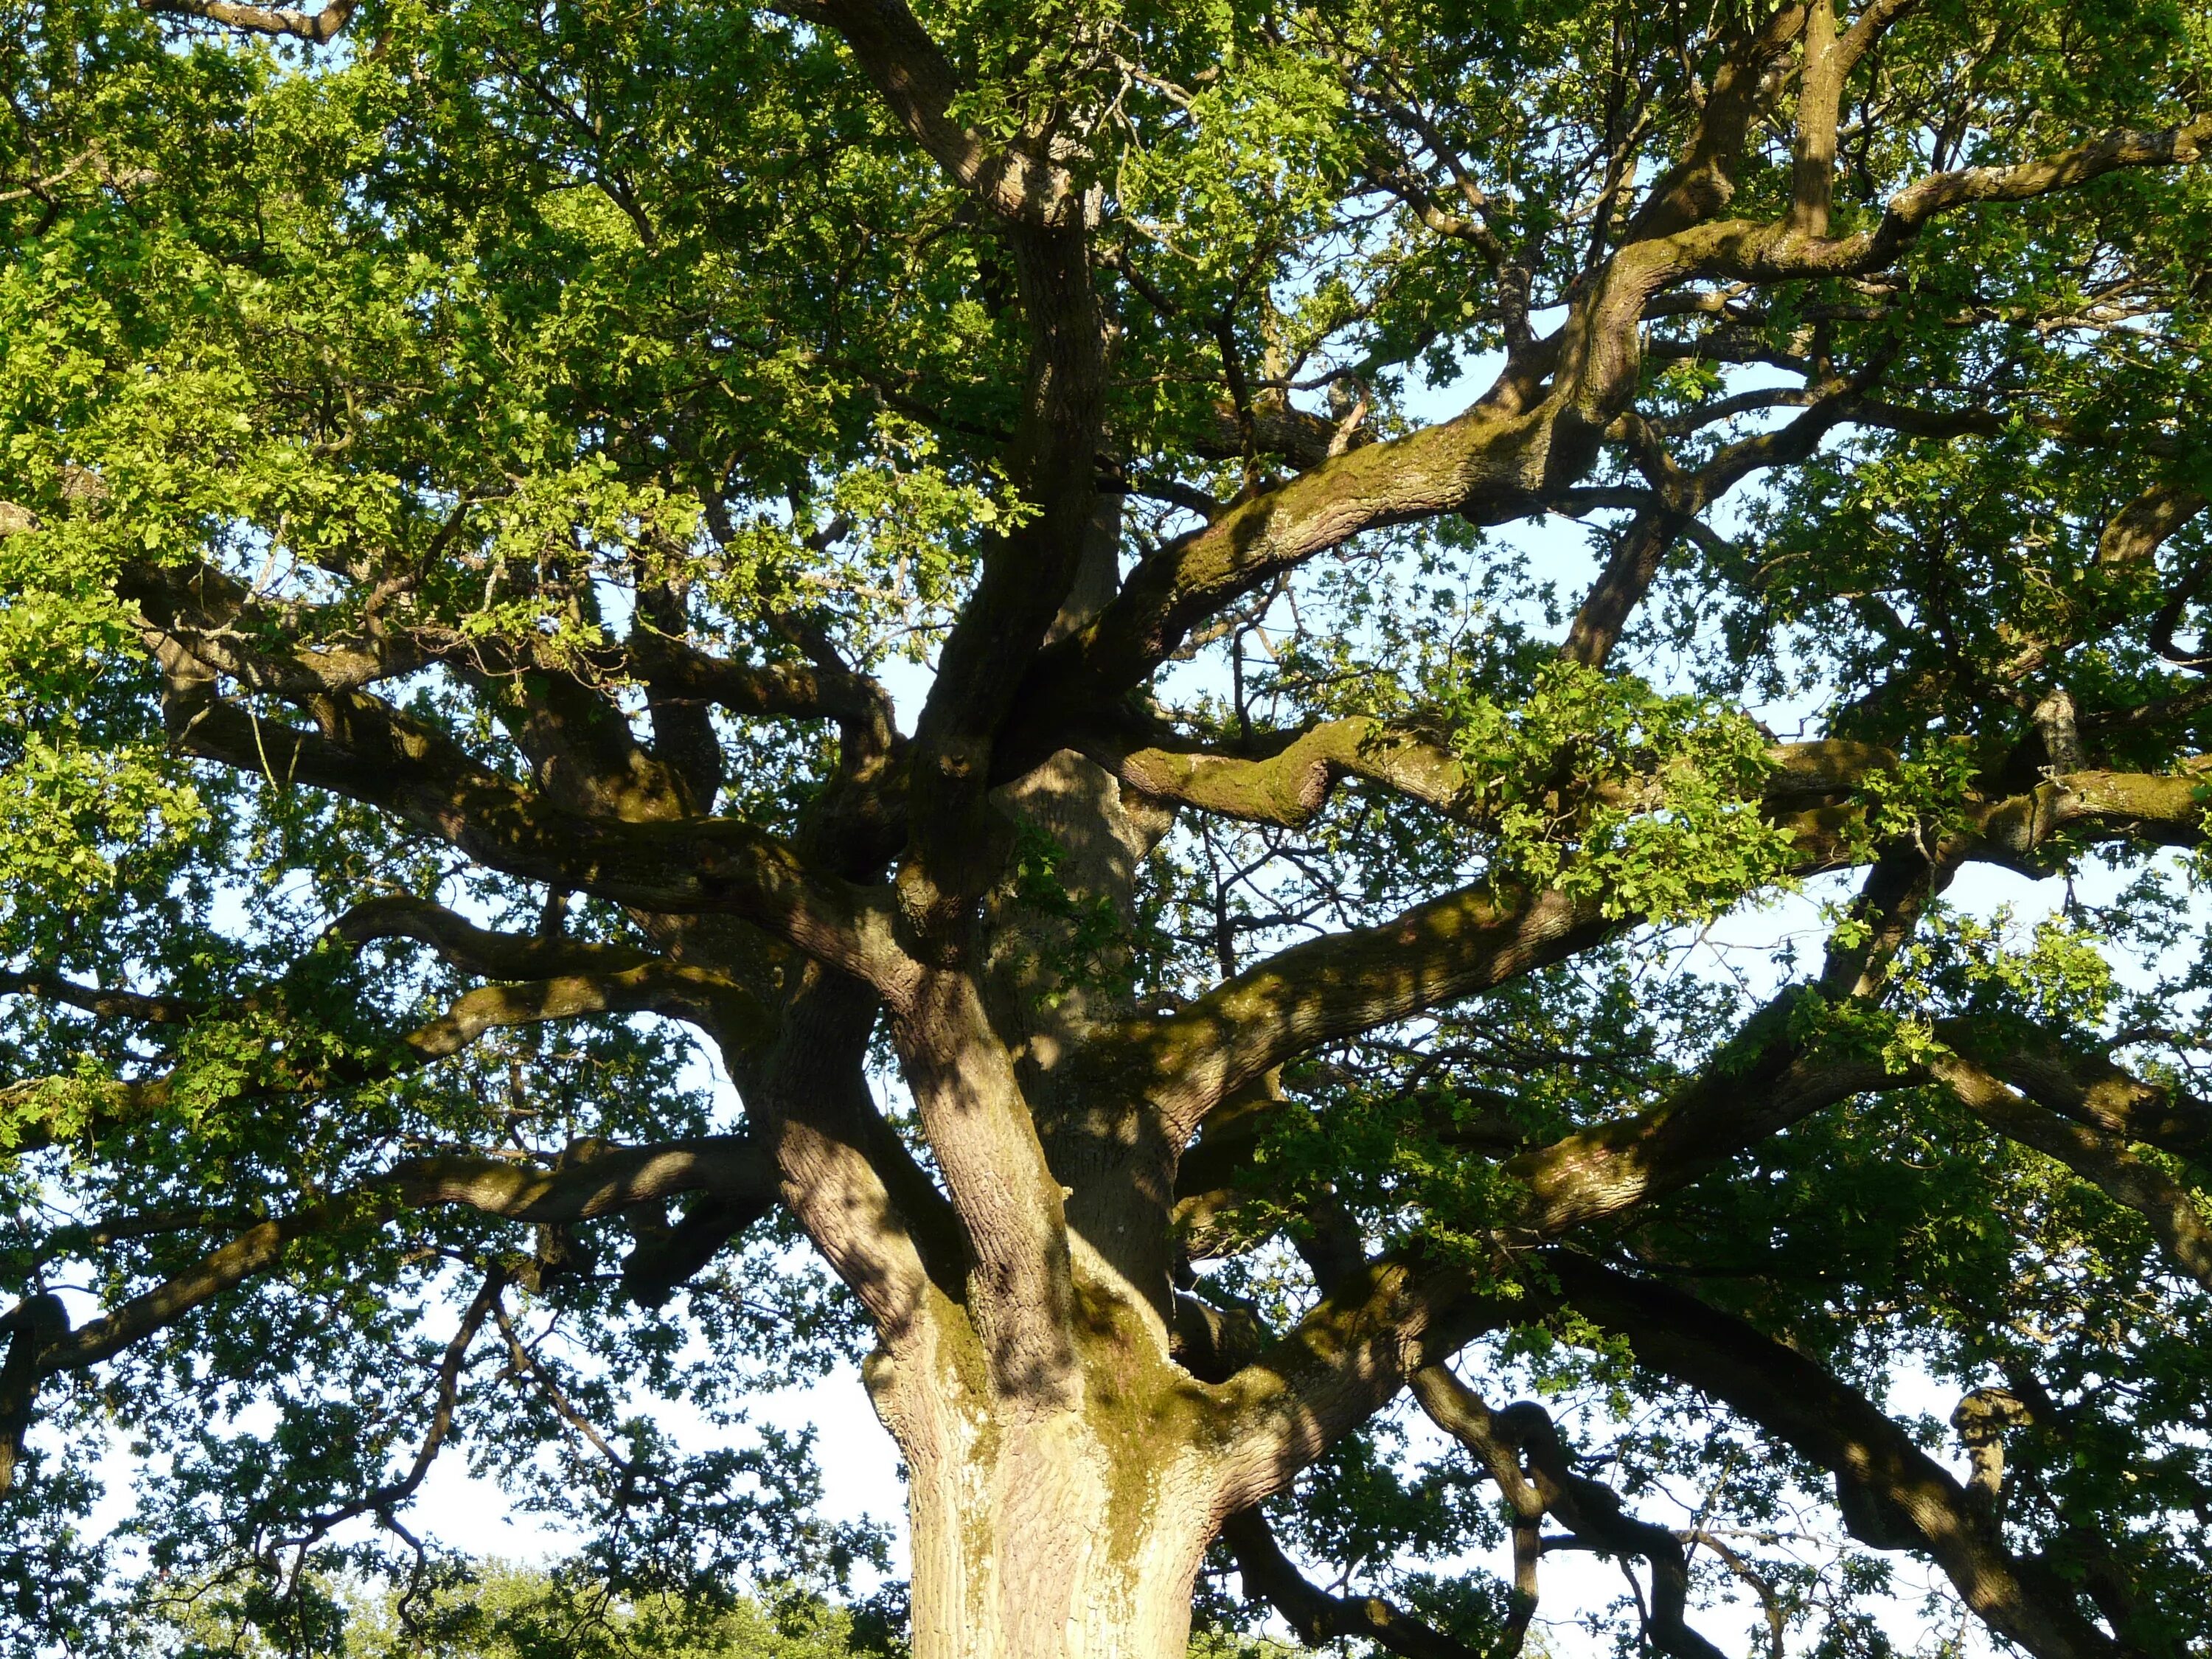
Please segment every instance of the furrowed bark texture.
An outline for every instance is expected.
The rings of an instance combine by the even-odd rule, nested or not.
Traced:
[[[1018,1379],[1005,1386],[962,1310],[939,1301],[902,1341],[878,1352],[863,1373],[879,1414],[902,1449],[909,1471],[914,1653],[921,1659],[1152,1659],[1182,1653],[1188,1632],[1194,1578],[1216,1523],[1218,1453],[1213,1443],[1214,1401],[1158,1346],[1149,1321],[1115,1293],[1079,1283],[1079,1318],[1073,1361],[1081,1386],[1054,1389],[1047,1401]]]

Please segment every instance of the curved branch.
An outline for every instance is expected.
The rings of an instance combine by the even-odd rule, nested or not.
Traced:
[[[1584,949],[1626,923],[1604,915],[1600,902],[1544,890],[1530,895],[1473,885],[1413,908],[1389,921],[1291,945],[1169,1016],[1122,1025],[1096,1041],[1085,1064],[1099,1066],[1113,1085],[1151,1099],[1177,1146],[1188,1141],[1206,1114],[1237,1089],[1305,1049],[1467,997]]]
[[[0,997],[18,996],[71,1006],[101,1018],[115,1018],[155,1024],[181,1024],[209,1013],[210,1005],[191,1000],[80,985],[56,976],[0,970]]]
[[[2166,1174],[2097,1132],[2033,1103],[1970,1061],[1956,1056],[1934,1056],[1927,1061],[1928,1070],[1978,1117],[2005,1136],[2058,1160],[2118,1202],[2141,1215],[2167,1255],[2206,1289],[2212,1291],[2212,1228],[2187,1191]]]
[[[729,1200],[773,1206],[779,1195],[778,1176],[769,1154],[750,1135],[727,1134],[683,1139],[635,1147],[581,1142],[552,1168],[542,1169],[490,1157],[455,1154],[404,1160],[360,1188],[365,1193],[388,1191],[409,1208],[459,1205],[513,1220],[544,1224],[583,1220],[690,1192],[705,1192]]]
[[[329,0],[319,12],[307,13],[288,9],[236,3],[234,0],[139,0],[146,10],[158,15],[200,20],[258,34],[290,37],[314,45],[328,44],[349,24],[356,9],[358,0]]]
[[[1224,1522],[1220,1534],[1235,1556],[1248,1599],[1266,1598],[1290,1624],[1302,1643],[1311,1648],[1338,1638],[1364,1638],[1407,1659],[1506,1659],[1514,1650],[1510,1646],[1482,1655],[1379,1597],[1335,1595],[1309,1581],[1282,1551],[1262,1512],[1254,1507],[1239,1512]]]
[[[663,914],[730,913],[757,924],[808,954],[844,968],[894,994],[907,983],[908,963],[892,938],[892,911],[888,894],[823,874],[777,840],[744,822],[722,818],[628,823],[566,811],[473,762],[441,737],[405,722],[377,700],[354,694],[330,700],[336,738],[270,721],[211,695],[174,712],[174,738],[188,751],[286,787],[303,784],[383,808],[411,829],[449,843],[489,867],[526,879]]]
[[[1523,1302],[1470,1294],[1471,1273],[1464,1265],[1425,1263],[1407,1251],[1377,1257],[1342,1275],[1296,1327],[1210,1393],[1223,1419],[1224,1445],[1214,1513],[1221,1520],[1286,1487],[1328,1445],[1384,1406],[1422,1365],[1453,1352],[1480,1334],[1527,1317]]]
[[[476,988],[456,1000],[441,1016],[406,1036],[404,1044],[422,1060],[441,1059],[459,1053],[491,1029],[550,1022],[605,1013],[652,1012],[702,1019],[721,1031],[764,1027],[764,1018],[750,995],[726,977],[684,964],[656,960],[624,971],[595,975],[574,975]]]
[[[1509,1235],[1525,1243],[1559,1237],[1582,1224],[1627,1210],[1683,1186],[1784,1127],[1861,1093],[1905,1085],[1914,1079],[1891,1073],[1878,1058],[1814,1054],[1784,1033],[1796,993],[1787,992],[1759,1014],[1708,1068],[1650,1110],[1601,1122],[1509,1159],[1502,1168],[1522,1189],[1503,1225]]]
[[[1495,1413],[1442,1363],[1424,1367],[1413,1376],[1414,1393],[1432,1421],[1473,1451],[1520,1508],[1516,1493],[1532,1490],[1540,1513],[1550,1512],[1580,1541],[1607,1553],[1641,1555],[1650,1564],[1653,1588],[1648,1628],[1655,1646],[1678,1659],[1723,1659],[1718,1649],[1687,1625],[1688,1560],[1682,1541],[1668,1528],[1638,1520],[1624,1510],[1620,1497],[1604,1484],[1577,1474],[1550,1413],[1534,1401],[1517,1402]],[[1517,1465],[1522,1457],[1528,1467],[1525,1476]]]
[[[618,973],[641,967],[654,958],[641,949],[503,933],[479,927],[450,909],[408,894],[369,899],[349,908],[330,926],[330,934],[357,947],[385,939],[406,939],[428,945],[448,965],[472,975],[511,980],[544,978],[564,974]]]
[[[2145,1083],[2100,1054],[2075,1054],[2037,1028],[1964,1018],[1937,1022],[1935,1032],[1940,1041],[2008,1082],[2041,1106],[2086,1127],[2125,1141],[2147,1144],[2212,1168],[2212,1104],[2169,1086]]]
[[[826,719],[854,730],[874,752],[889,752],[898,738],[895,711],[890,695],[873,679],[833,660],[749,665],[715,656],[673,637],[640,631],[631,641],[639,678],[659,696],[697,698],[745,717]]]
[[[2191,164],[2200,160],[2212,139],[2212,114],[2203,114],[2161,131],[2113,130],[2058,153],[2008,166],[1978,167],[1929,174],[1890,198],[1880,221],[1870,229],[1835,240],[1808,234],[1788,220],[1765,224],[1738,221],[1698,226],[1669,238],[1684,273],[1763,282],[1826,276],[1858,276],[1892,263],[1929,222],[1943,214],[1980,204],[2031,200],[2083,185],[2118,170]]]
[[[356,1086],[459,1054],[493,1029],[615,1013],[652,1012],[696,1020],[729,1039],[763,1030],[765,1019],[750,994],[728,979],[686,964],[653,958],[632,969],[601,975],[576,975],[475,988],[459,998],[434,1019],[398,1036],[380,1054],[347,1057],[307,1070],[296,1069],[287,1053],[265,1053],[266,1070],[244,1084],[240,1092],[250,1097]],[[174,1096],[174,1073],[150,1078],[90,1084],[68,1076],[27,1079],[0,1087],[9,1151],[18,1154],[42,1150],[70,1137],[96,1138],[118,1125],[161,1110]],[[53,1105],[41,1111],[41,1097],[49,1097]]]
[[[1310,823],[1325,805],[1334,785],[1346,777],[1381,785],[1476,828],[1492,822],[1467,799],[1483,775],[1449,747],[1416,731],[1364,716],[1352,716],[1292,732],[1258,735],[1244,755],[1138,740],[1097,726],[1073,738],[1078,750],[1145,794],[1239,821],[1298,828]],[[1837,738],[1775,745],[1765,752],[1769,771],[1761,798],[1774,808],[1848,792],[1868,775],[1895,767],[1896,756],[1886,748]],[[1627,790],[1601,786],[1590,793],[1594,802],[1629,805],[1644,798]]]
[[[1449,422],[1338,454],[1287,483],[1231,508],[1207,526],[1141,561],[1096,621],[1042,653],[1024,684],[1003,767],[1012,775],[1058,746],[1054,732],[1071,717],[1111,703],[1170,657],[1196,624],[1271,579],[1364,532],[1496,502],[1503,516],[1527,511],[1547,479],[1553,411],[1522,415],[1479,404]]]
[[[1334,457],[1142,561],[1115,600],[1090,627],[1040,656],[1020,699],[1025,720],[1003,763],[1018,771],[1057,745],[1053,729],[1070,716],[1111,703],[1167,660],[1195,624],[1270,579],[1366,532],[1453,513],[1498,519],[1524,513],[1545,489],[1571,484],[1595,457],[1599,440],[1633,386],[1640,351],[1638,325],[1652,295],[1686,279],[1718,276],[1761,282],[1863,273],[1893,261],[1934,216],[1977,202],[2029,200],[2121,168],[2191,162],[2212,137],[2212,114],[2158,133],[2118,131],[2038,161],[1929,175],[1894,196],[1876,228],[1838,240],[1815,236],[1790,221],[1695,222],[1726,199],[1725,167],[1662,185],[1632,229],[1632,239],[1585,286],[1559,335],[1553,386],[1542,403],[1524,411],[1517,397],[1479,403],[1452,420]],[[1802,9],[1778,13],[1765,50],[1778,52],[1802,25]]]
[[[591,728],[598,770],[568,764],[568,737],[526,743],[558,763],[540,769],[558,801],[485,767],[444,731],[411,718],[345,677],[325,674],[315,653],[301,649],[278,659],[246,647],[233,623],[249,601],[237,583],[204,568],[181,572],[131,572],[124,586],[144,613],[140,635],[162,673],[164,721],[177,748],[288,788],[304,784],[381,808],[413,830],[453,845],[481,863],[513,875],[665,914],[732,912],[804,951],[889,989],[902,980],[904,958],[891,939],[890,896],[818,871],[785,844],[742,820],[681,817],[681,794],[655,763],[644,768],[623,720],[597,719],[586,709],[572,724]],[[315,722],[312,731],[263,718],[217,690],[222,676],[291,701]]]
[[[951,112],[959,88],[954,67],[901,0],[817,0],[806,11],[810,20],[826,25],[842,37],[896,119],[945,171],[1001,216],[1019,222],[1043,223],[1070,210],[1066,174],[1012,147],[997,148]]]
[[[1718,1399],[1834,1475],[1844,1522],[1854,1536],[1878,1549],[1909,1548],[1924,1553],[1943,1570],[1965,1601],[1994,1629],[2041,1659],[2119,1659],[2122,1649],[2081,1613],[2070,1587],[2039,1562],[2014,1557],[1979,1522],[1969,1492],[1886,1415],[1818,1364],[1741,1321],[1672,1289],[1619,1273],[1572,1252],[1555,1249],[1542,1256],[1566,1303],[1601,1328],[1626,1339],[1638,1361]]]
[[[775,1190],[773,1167],[748,1137],[718,1136],[636,1147],[588,1149],[555,1169],[541,1170],[482,1157],[437,1157],[404,1161],[344,1194],[250,1228],[212,1251],[198,1264],[84,1325],[43,1341],[34,1358],[39,1376],[87,1368],[152,1334],[246,1279],[277,1268],[290,1245],[319,1233],[362,1222],[380,1224],[402,1211],[457,1204],[513,1220],[538,1223],[584,1219],[693,1190],[753,1196]]]
[[[431,1418],[416,1455],[406,1474],[309,1519],[304,1536],[289,1541],[295,1546],[317,1542],[337,1525],[362,1515],[387,1512],[418,1492],[450,1433],[459,1396],[460,1377],[469,1351],[508,1282],[509,1272],[503,1264],[489,1270],[440,1359]]]

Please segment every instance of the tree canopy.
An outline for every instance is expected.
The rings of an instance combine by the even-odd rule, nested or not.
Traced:
[[[435,1459],[463,1459],[582,1540],[557,1592],[588,1611],[777,1582],[835,1596],[884,1540],[817,1514],[808,1440],[747,1420],[753,1394],[858,1360],[909,1489],[914,1653],[1154,1659],[1261,1627],[1425,1659],[1536,1652],[1562,1551],[1618,1563],[1621,1643],[1710,1659],[1746,1620],[1769,1654],[1883,1655],[1896,1597],[2039,1659],[2181,1655],[2212,1645],[2212,955],[2200,890],[2211,803],[2212,13],[2190,0],[796,0],[760,8],[689,0],[0,0],[0,1628],[19,1651],[127,1651],[183,1587],[199,1630],[301,1655],[346,1646],[344,1587],[389,1577],[398,1652],[468,1592],[416,1501]],[[141,1471],[119,1534],[92,1521],[120,1436]]]

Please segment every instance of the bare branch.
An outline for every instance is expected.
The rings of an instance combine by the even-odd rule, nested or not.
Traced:
[[[545,978],[564,974],[618,973],[644,966],[651,958],[647,951],[625,946],[591,944],[562,938],[509,934],[479,927],[449,909],[412,896],[393,895],[356,904],[331,925],[331,934],[356,946],[387,939],[407,939],[428,945],[449,965],[471,975],[508,980]]]
[[[70,1006],[102,1018],[114,1018],[155,1024],[183,1024],[210,1012],[207,1005],[190,1000],[85,986],[54,976],[0,970],[0,996],[19,996]]]
[[[458,1401],[460,1378],[469,1351],[510,1279],[507,1267],[498,1264],[487,1272],[442,1355],[438,1370],[431,1419],[415,1458],[406,1474],[310,1519],[298,1544],[316,1542],[344,1521],[366,1514],[387,1512],[417,1493],[450,1433]]]
[[[307,13],[287,9],[236,3],[232,0],[139,0],[145,9],[158,15],[200,20],[258,34],[295,38],[313,45],[328,44],[347,26],[356,9],[357,0],[329,0],[319,12]]]

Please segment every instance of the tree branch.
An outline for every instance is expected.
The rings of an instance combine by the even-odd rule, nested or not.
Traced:
[[[1970,1111],[2003,1135],[2058,1160],[2117,1202],[2140,1214],[2168,1256],[2209,1291],[2212,1291],[2212,1229],[2187,1191],[2163,1171],[2139,1159],[2094,1129],[2070,1121],[2030,1102],[1969,1060],[1940,1054],[1926,1060],[1927,1067]]]
[[[1262,1512],[1252,1507],[1231,1516],[1222,1526],[1221,1536],[1236,1557],[1248,1600],[1266,1599],[1288,1621],[1301,1642],[1311,1648],[1340,1638],[1366,1639],[1405,1659],[1506,1659],[1498,1652],[1480,1654],[1379,1597],[1334,1595],[1309,1581],[1282,1552]]]
[[[147,1024],[184,1024],[209,1012],[209,1005],[191,1000],[84,986],[56,976],[0,970],[0,996],[19,996],[72,1006],[101,1018],[124,1018]]]
[[[387,1513],[418,1492],[450,1433],[458,1401],[460,1376],[470,1349],[511,1278],[505,1265],[496,1265],[488,1271],[442,1355],[438,1370],[431,1418],[416,1455],[406,1474],[308,1520],[303,1536],[295,1540],[295,1546],[316,1542],[345,1521],[366,1514]]]
[[[471,761],[447,742],[399,720],[376,699],[332,698],[332,737],[267,720],[211,695],[175,712],[173,738],[185,750],[286,787],[304,784],[383,808],[409,826],[504,872],[647,910],[672,914],[730,913],[752,921],[806,953],[845,967],[896,994],[908,977],[906,959],[892,939],[889,895],[816,872],[785,845],[748,823],[727,818],[629,824],[565,811]]]
[[[1654,1646],[1678,1659],[1723,1659],[1719,1650],[1687,1625],[1688,1560],[1681,1540],[1667,1528],[1638,1520],[1626,1511],[1618,1495],[1601,1482],[1578,1474],[1550,1413],[1534,1401],[1520,1401],[1495,1414],[1441,1362],[1418,1370],[1412,1379],[1417,1398],[1436,1424],[1473,1451],[1510,1495],[1531,1487],[1542,1511],[1552,1513],[1577,1539],[1607,1553],[1641,1555],[1650,1564],[1653,1596],[1647,1625]],[[1526,1476],[1516,1468],[1518,1457],[1527,1460]],[[1500,1466],[1511,1466],[1510,1486]]]
[[[356,9],[357,0],[329,0],[319,12],[308,13],[286,9],[235,3],[234,0],[139,0],[144,9],[157,15],[200,20],[254,33],[295,38],[313,45],[327,44],[346,27]]]
[[[1887,1416],[1822,1368],[1744,1322],[1674,1290],[1620,1273],[1570,1251],[1554,1249],[1542,1255],[1566,1303],[1602,1329],[1626,1338],[1638,1361],[1722,1401],[1835,1476],[1844,1524],[1855,1536],[1878,1549],[1910,1548],[1924,1553],[1943,1570],[1965,1601],[1995,1630],[2042,1659],[2119,1659],[2122,1650],[2079,1612],[2071,1588],[2039,1562],[2015,1558],[1978,1522],[1966,1490]]]
[[[1531,896],[1477,884],[1417,906],[1389,921],[1291,945],[1169,1016],[1125,1024],[1097,1038],[1085,1064],[1098,1066],[1104,1087],[1136,1090],[1159,1111],[1172,1144],[1184,1145],[1209,1111],[1232,1092],[1282,1062],[1316,1046],[1458,1000],[1581,950],[1626,923],[1605,917],[1599,902],[1544,890]]]
[[[809,8],[812,21],[826,25],[842,37],[893,115],[948,173],[996,212],[1012,221],[1043,225],[1079,208],[1071,201],[1066,174],[1013,146],[995,147],[951,112],[959,87],[952,64],[901,0],[821,0]]]
[[[1221,1520],[1283,1489],[1336,1438],[1364,1421],[1394,1396],[1421,1365],[1452,1353],[1482,1332],[1526,1317],[1522,1304],[1504,1298],[1470,1295],[1470,1271],[1462,1264],[1428,1264],[1407,1251],[1377,1257],[1344,1274],[1292,1329],[1210,1393],[1223,1421],[1224,1449],[1215,1511]]]
[[[2075,1054],[2037,1028],[1969,1018],[1939,1021],[1935,1029],[1939,1041],[2006,1081],[2051,1111],[2122,1141],[2148,1144],[2212,1169],[2212,1104],[2169,1086],[2145,1083],[2100,1054]]]
[[[407,939],[429,946],[447,964],[469,975],[506,980],[541,979],[562,975],[621,973],[645,966],[655,958],[640,948],[587,943],[567,939],[504,933],[477,927],[453,911],[412,896],[396,895],[368,900],[351,908],[331,925],[330,933],[357,947],[384,939]]]
[[[41,1340],[33,1364],[40,1376],[89,1367],[174,1322],[195,1309],[252,1278],[278,1268],[289,1247],[304,1238],[349,1224],[380,1224],[400,1211],[457,1204],[516,1221],[539,1223],[585,1219],[693,1190],[753,1197],[774,1190],[772,1170],[755,1144],[744,1136],[717,1136],[637,1147],[589,1148],[549,1170],[493,1158],[456,1155],[405,1160],[343,1194],[250,1227],[190,1268],[79,1328]]]
[[[1523,1189],[1501,1224],[1508,1235],[1523,1243],[1557,1238],[1592,1221],[1615,1215],[1680,1188],[1784,1127],[1861,1093],[1902,1085],[1911,1079],[1892,1074],[1878,1059],[1811,1054],[1784,1034],[1795,994],[1786,992],[1760,1013],[1713,1063],[1656,1107],[1627,1116],[1607,1120],[1508,1159],[1502,1170]]]

